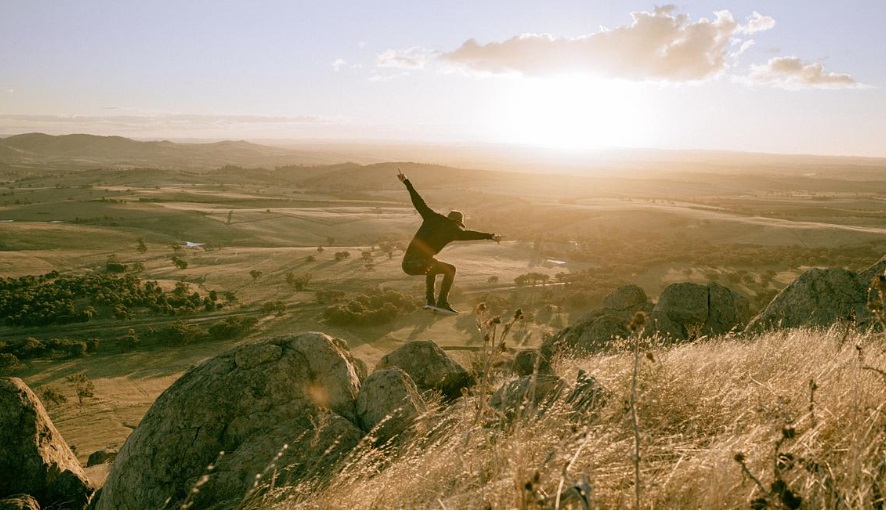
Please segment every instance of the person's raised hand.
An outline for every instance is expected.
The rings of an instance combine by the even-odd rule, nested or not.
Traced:
[[[399,166],[398,167],[398,176],[397,174],[398,179],[402,182],[404,182],[407,180],[407,176],[403,173]]]

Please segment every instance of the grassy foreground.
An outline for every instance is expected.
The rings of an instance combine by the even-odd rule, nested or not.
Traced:
[[[571,384],[580,368],[589,372],[611,393],[602,408],[579,416],[561,396],[541,417],[530,412],[509,423],[485,406],[487,396],[474,396],[447,408],[436,406],[416,423],[416,435],[384,454],[366,444],[353,452],[343,470],[330,480],[291,486],[280,480],[245,500],[243,506],[267,508],[556,508],[682,508],[849,508],[882,509],[886,482],[886,346],[881,335],[848,333],[842,326],[826,330],[795,330],[774,332],[748,339],[724,337],[671,347],[641,346],[636,358],[629,341],[623,350],[604,355],[555,361],[556,372]],[[633,455],[638,441],[639,457]]]

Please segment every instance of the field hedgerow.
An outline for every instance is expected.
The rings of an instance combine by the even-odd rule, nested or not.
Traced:
[[[583,358],[554,360],[556,372],[571,384],[581,369],[591,375],[611,393],[602,408],[578,414],[563,396],[539,413],[525,413],[510,421],[493,412],[477,414],[488,395],[470,395],[450,406],[436,405],[415,423],[416,433],[399,446],[385,450],[368,444],[353,451],[341,471],[328,480],[290,487],[281,481],[260,500],[243,503],[248,506],[282,508],[631,508],[637,498],[641,508],[882,508],[886,485],[886,345],[878,334],[849,334],[837,327],[827,330],[790,330],[767,333],[750,338],[724,337],[665,347],[646,340],[635,360],[633,340],[628,338],[623,351]],[[638,466],[640,487],[635,487]]]

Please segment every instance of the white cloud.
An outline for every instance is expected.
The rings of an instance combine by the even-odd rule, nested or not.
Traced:
[[[547,76],[560,74],[577,73],[637,81],[693,82],[713,79],[729,73],[734,81],[747,85],[767,84],[788,89],[864,87],[848,74],[826,73],[821,64],[806,64],[796,57],[773,58],[763,65],[751,65],[749,74],[735,77],[738,59],[757,43],[750,35],[770,30],[776,26],[776,20],[755,11],[748,17],[743,25],[737,22],[729,10],[713,12],[713,18],[691,19],[689,15],[680,13],[674,5],[665,5],[652,10],[631,13],[632,23],[614,28],[600,28],[598,32],[576,37],[559,37],[549,34],[526,33],[505,40],[483,43],[471,38],[454,50],[441,52],[417,46],[403,50],[391,49],[377,56],[377,68],[421,69],[441,72],[460,71],[475,74],[515,74],[529,76]],[[392,78],[376,76],[377,81]]]
[[[817,88],[858,88],[863,86],[849,75],[829,72],[825,72],[822,64],[818,63],[807,64],[797,57],[778,57],[770,59],[765,65],[752,65],[750,72],[745,81],[750,84],[767,84],[788,89]]]
[[[761,15],[761,14],[755,11],[744,26],[739,27],[738,32],[746,34],[751,34],[772,29],[776,23],[774,19],[770,17]]]
[[[426,48],[417,46],[402,50],[390,49],[377,56],[377,65],[381,68],[394,68],[417,69],[423,68],[437,55],[436,51]]]
[[[739,27],[729,11],[717,11],[713,20],[703,18],[693,21],[685,14],[674,14],[675,6],[668,5],[649,12],[635,12],[631,14],[633,22],[629,25],[573,38],[560,38],[547,34],[524,34],[504,41],[481,44],[471,38],[456,50],[442,54],[440,58],[455,66],[472,71],[499,73],[517,72],[527,75],[545,75],[569,72],[585,72],[599,75],[636,80],[670,80],[679,81],[707,79],[727,69],[728,43]]]
[[[331,65],[333,69],[335,72],[339,72],[340,70],[348,65],[347,61],[343,59],[339,58],[334,61],[333,61]]]

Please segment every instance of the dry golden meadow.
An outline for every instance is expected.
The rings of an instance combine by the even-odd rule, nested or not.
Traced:
[[[611,394],[601,408],[590,414],[576,414],[562,395],[537,416],[531,406],[513,423],[492,412],[477,414],[484,396],[475,396],[455,408],[440,408],[428,413],[415,427],[423,434],[385,457],[369,447],[353,452],[342,472],[323,484],[287,487],[283,480],[263,498],[246,503],[257,507],[373,509],[396,508],[553,508],[559,500],[560,508],[634,508],[636,498],[641,509],[741,509],[745,508],[878,509],[883,505],[883,486],[886,481],[886,358],[882,336],[847,334],[842,326],[826,330],[792,330],[745,338],[713,338],[678,346],[644,345],[639,359],[636,388],[632,398],[634,356],[628,339],[618,353],[577,359],[558,359],[556,371],[571,382],[580,369],[594,376]],[[639,416],[636,431],[631,420],[632,399]],[[634,462],[639,466],[639,487],[635,486]],[[639,456],[635,450],[635,432],[639,434]]]

